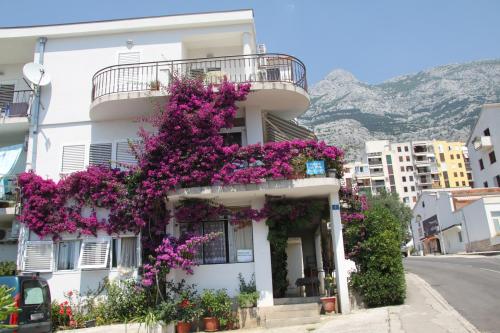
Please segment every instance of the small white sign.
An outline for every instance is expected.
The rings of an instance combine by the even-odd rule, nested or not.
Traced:
[[[240,262],[252,262],[253,260],[253,253],[252,249],[239,249],[241,250],[237,250],[237,261]]]

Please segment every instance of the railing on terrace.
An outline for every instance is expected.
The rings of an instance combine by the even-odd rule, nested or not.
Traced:
[[[32,90],[14,90],[16,91],[4,92],[0,96],[0,113],[2,118],[19,117],[24,117],[28,116],[33,92]]]
[[[283,54],[256,54],[252,55],[245,55],[192,59],[127,64],[110,66],[99,70],[92,78],[92,101],[99,97],[115,93],[154,90],[158,90],[160,86],[167,86],[173,75],[202,79],[208,84],[218,84],[226,77],[229,81],[238,83],[249,82],[286,82],[307,90],[306,71],[305,65],[295,57]]]

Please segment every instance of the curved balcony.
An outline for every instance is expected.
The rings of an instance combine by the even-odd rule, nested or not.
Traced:
[[[165,94],[161,87],[166,87],[171,81],[173,76],[182,76],[201,79],[207,84],[218,85],[225,77],[229,81],[237,83],[247,82],[252,84],[252,91],[245,102],[249,105],[259,106],[268,111],[281,113],[283,118],[293,118],[299,115],[309,107],[309,98],[307,91],[306,69],[304,64],[298,59],[292,56],[281,54],[257,54],[194,59],[151,62],[110,66],[99,70],[92,78],[92,103],[90,112],[91,118],[100,120],[105,119],[122,118],[145,115],[151,111],[151,99],[165,98]]]

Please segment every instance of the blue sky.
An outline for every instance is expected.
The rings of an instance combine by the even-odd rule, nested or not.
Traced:
[[[69,1],[55,0],[37,1],[33,0],[0,0],[1,26],[32,25],[182,13],[233,9],[254,8],[258,41],[266,44],[269,52],[279,52],[292,54],[304,61],[307,67],[309,82],[316,83],[335,68],[342,68],[352,72],[360,80],[371,83],[378,83],[395,76],[415,72],[438,65],[484,59],[500,58],[500,0],[343,0],[303,0],[262,0],[254,1],[232,0],[92,0]]]

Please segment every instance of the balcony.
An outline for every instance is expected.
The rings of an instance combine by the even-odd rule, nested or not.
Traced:
[[[5,135],[11,135],[15,133],[21,133],[27,131],[29,127],[29,117],[30,109],[33,93],[31,90],[11,90],[13,91],[3,92],[0,101],[0,132]]]
[[[92,78],[92,102],[90,110],[90,118],[97,120],[137,117],[147,115],[153,111],[152,104],[165,98],[165,91],[161,88],[168,86],[174,76],[194,78],[199,78],[207,84],[218,85],[225,77],[229,81],[237,83],[243,83],[247,82],[252,84],[252,91],[245,102],[249,105],[257,105],[263,109],[280,114],[282,118],[293,119],[305,111],[309,106],[309,97],[307,92],[306,69],[303,63],[295,57],[281,54],[258,54],[181,60],[163,61],[110,66],[100,70]]]
[[[473,143],[475,150],[479,150],[483,152],[489,152],[493,147],[492,143],[491,138],[490,136],[483,136],[479,137],[476,137],[473,142]]]

